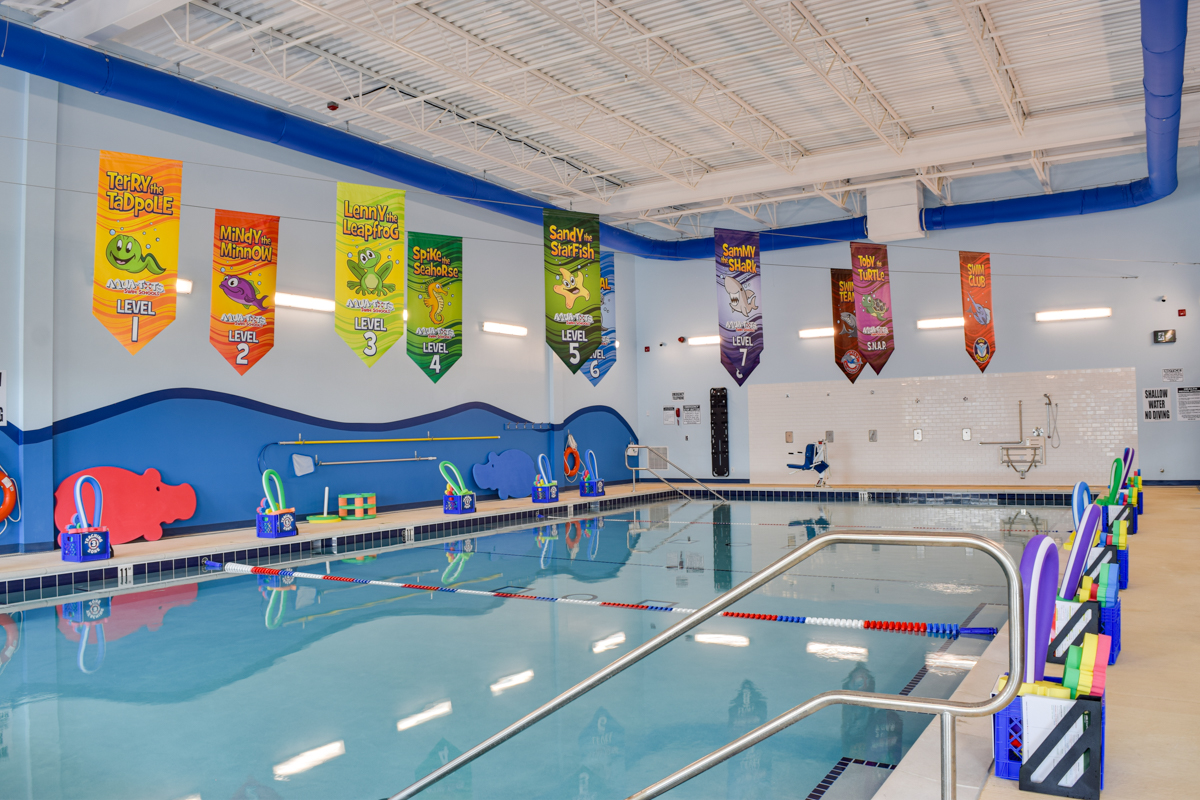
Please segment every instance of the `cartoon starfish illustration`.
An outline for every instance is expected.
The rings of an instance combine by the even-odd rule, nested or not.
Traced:
[[[554,286],[553,290],[563,296],[567,310],[572,309],[575,301],[579,299],[590,300],[590,293],[584,285],[582,271],[573,273],[566,269],[560,267],[561,283]]]
[[[140,244],[134,237],[122,234],[116,236],[110,241],[105,250],[105,257],[111,265],[119,269],[132,273],[137,273],[148,269],[152,274],[159,275],[166,271],[152,254],[148,253],[143,256]]]
[[[347,287],[354,290],[356,294],[384,297],[395,290],[395,284],[384,283],[394,267],[389,259],[380,266],[382,255],[368,248],[362,248],[357,254],[351,253],[346,263],[348,268],[357,280],[347,281]]]

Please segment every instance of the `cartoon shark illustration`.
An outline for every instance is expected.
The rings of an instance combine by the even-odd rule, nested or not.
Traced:
[[[590,300],[590,293],[584,285],[582,271],[574,273],[560,266],[561,282],[554,286],[553,290],[564,297],[566,308],[571,311],[576,300],[581,299]]]
[[[854,336],[857,336],[857,324],[855,315],[850,312],[843,312],[838,316],[843,325],[843,329],[842,333]]]
[[[152,254],[148,253],[143,256],[141,246],[134,237],[122,234],[111,239],[105,250],[105,257],[111,265],[119,269],[135,274],[148,269],[152,274],[159,275],[166,271]]]
[[[729,275],[724,278],[724,288],[730,297],[730,307],[739,314],[748,317],[752,311],[758,309],[754,292],[744,288],[733,276]]]
[[[971,314],[979,325],[987,325],[990,321],[991,313],[989,309],[975,302],[972,296],[968,293],[967,301],[974,307]]]
[[[242,277],[228,276],[220,282],[220,289],[232,300],[248,308],[253,306],[264,313],[267,309],[264,304],[264,298],[258,296],[252,282]]]

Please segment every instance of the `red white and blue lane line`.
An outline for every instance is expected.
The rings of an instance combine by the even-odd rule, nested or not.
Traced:
[[[560,603],[685,614],[694,613],[697,609],[677,607],[552,597],[435,586],[300,572],[294,570],[205,561],[205,569],[210,572],[263,575],[307,579],[435,592]],[[970,635],[993,636],[998,632],[996,628],[962,627],[956,624],[868,620],[747,613],[726,611],[719,616],[741,619],[794,623],[828,627],[888,631],[929,636],[951,636]]]

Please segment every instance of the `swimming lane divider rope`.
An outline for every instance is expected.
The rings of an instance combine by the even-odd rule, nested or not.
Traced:
[[[206,560],[204,564],[206,571],[298,578],[446,593],[563,603],[686,614],[693,613],[697,609],[641,604],[632,604],[570,598],[561,598],[423,585],[299,572],[293,570],[217,562]],[[971,635],[994,636],[999,631],[995,628],[968,628],[950,623],[905,622],[759,614],[725,611],[720,616],[742,619],[795,623],[820,626],[870,630],[881,630],[931,636],[950,636]]]

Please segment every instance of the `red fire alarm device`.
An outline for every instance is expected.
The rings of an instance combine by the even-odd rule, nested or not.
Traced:
[[[1186,315],[1186,309],[1178,309],[1178,316],[1183,317],[1187,316]]]

